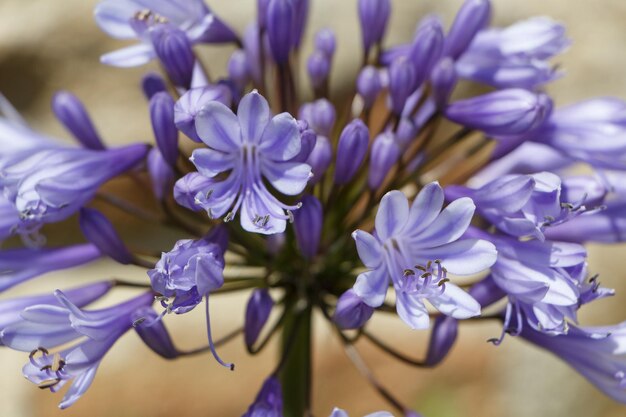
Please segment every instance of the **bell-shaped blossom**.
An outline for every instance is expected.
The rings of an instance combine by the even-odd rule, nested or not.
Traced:
[[[102,359],[115,342],[133,326],[132,316],[136,310],[149,305],[153,302],[153,294],[147,292],[121,304],[98,310],[85,311],[78,308],[65,294],[57,290],[55,294],[62,305],[38,305],[26,308],[21,314],[22,320],[5,328],[0,334],[3,344],[13,349],[30,352],[30,361],[23,368],[24,376],[40,388],[56,392],[71,380],[71,385],[59,406],[63,409],[72,405],[84,394],[91,384]],[[52,354],[51,349],[74,341],[78,343]]]
[[[396,305],[399,316],[412,328],[428,328],[429,316],[423,301],[427,301],[444,314],[459,319],[480,315],[480,304],[457,286],[449,282],[448,273],[463,275],[473,274],[489,268],[496,261],[496,250],[492,243],[478,239],[460,239],[468,227],[476,208],[470,198],[463,198],[456,200],[442,210],[444,195],[439,183],[433,182],[423,188],[410,206],[406,197],[400,191],[391,191],[382,198],[376,217],[374,235],[358,229],[353,233],[359,256],[368,271],[359,275],[353,289],[364,302],[373,307],[379,307],[384,301],[388,286],[392,283],[396,292]]]
[[[52,108],[57,118],[72,135],[84,146],[90,149],[101,150],[105,149],[101,139],[94,126],[82,102],[74,95],[66,91],[60,91],[55,94],[52,101]]]
[[[626,403],[626,322],[617,325],[600,327],[580,327],[572,326],[567,334],[553,336],[537,331],[530,327],[524,328],[521,337],[541,348],[545,349],[564,361],[571,366],[600,390],[612,398],[622,403]]]
[[[265,380],[262,387],[254,401],[250,406],[247,411],[242,417],[282,417],[283,413],[283,406],[282,389],[281,384],[275,376],[271,376]]]
[[[607,97],[587,100],[557,109],[552,114],[545,124],[534,132],[530,139],[534,141],[546,144],[577,160],[581,160],[599,168],[603,168],[624,170],[626,166],[626,102],[620,99]]]
[[[157,321],[165,314],[172,312],[182,314],[189,312],[205,299],[207,331],[210,348],[216,360],[224,366],[234,370],[234,365],[223,361],[217,354],[213,341],[210,323],[209,304],[209,294],[222,286],[224,282],[223,272],[224,266],[224,250],[218,242],[222,239],[218,234],[211,235],[199,240],[179,240],[170,252],[164,253],[153,269],[148,271],[153,289],[161,295],[161,303],[165,309]]]
[[[199,87],[188,90],[176,103],[174,107],[174,121],[177,128],[195,142],[202,142],[196,131],[195,120],[197,115],[207,103],[214,101],[220,102],[226,106],[230,106],[232,99],[232,95],[229,89],[225,86],[221,84],[217,84],[204,87]]]
[[[445,111],[446,117],[454,122],[470,128],[482,131],[488,135],[499,136],[518,135],[529,131],[541,125],[551,112],[552,106],[550,99],[544,94],[537,94],[521,89],[504,89],[479,96],[454,102],[449,105]]]
[[[24,149],[13,151],[5,150],[0,158],[0,190],[18,213],[19,219],[13,226],[10,234],[19,234],[27,244],[37,245],[37,233],[43,224],[58,222],[69,217],[77,211],[86,203],[91,200],[100,186],[112,178],[136,166],[146,155],[149,149],[148,145],[138,144],[100,151],[56,146],[47,141],[40,148],[36,142]]]
[[[96,21],[102,30],[112,37],[119,39],[137,39],[141,42],[101,56],[102,62],[111,65],[125,67],[142,65],[148,62],[156,56],[149,34],[150,29],[156,25],[169,24],[183,31],[191,43],[219,43],[236,41],[237,37],[234,32],[219,19],[206,5],[203,0],[158,0],[147,2],[143,0],[102,0],[96,7],[94,12]]]
[[[559,224],[576,216],[584,211],[583,201],[564,201],[561,195],[561,179],[556,175],[547,171],[530,175],[507,175],[499,178],[475,190],[459,186],[450,187],[447,191],[448,195],[456,197],[467,196],[473,199],[476,203],[480,214],[500,230],[512,236],[521,237],[532,236],[543,241],[544,237],[543,231],[546,227]]]
[[[274,304],[274,302],[267,289],[255,289],[252,293],[248,301],[245,314],[244,335],[245,343],[248,349],[251,349],[256,342],[269,317]]]
[[[0,253],[0,291],[3,291],[28,280],[52,271],[66,269],[85,264],[95,260],[103,256],[102,252],[94,244],[82,244],[57,248],[34,249],[27,248],[3,249]]]
[[[49,294],[31,295],[7,299],[0,301],[0,331],[6,327],[17,323],[22,320],[21,313],[24,309],[37,305],[53,305],[62,306],[58,299],[54,294],[50,293]],[[113,281],[102,281],[70,289],[63,292],[69,300],[78,307],[83,307],[103,297],[113,286]]]
[[[208,148],[196,149],[193,153],[191,159],[200,174],[211,180],[209,186],[196,192],[195,203],[206,210],[211,218],[220,217],[227,213],[225,221],[232,220],[237,212],[241,209],[240,221],[243,228],[248,231],[266,234],[280,233],[285,230],[287,222],[299,205],[288,205],[281,202],[267,189],[263,179],[267,180],[277,191],[287,195],[297,195],[303,191],[311,175],[311,167],[306,164],[288,161],[299,153],[301,145],[301,134],[295,119],[286,112],[270,118],[270,111],[267,101],[255,91],[246,95],[240,102],[237,116],[221,103],[213,101],[206,104],[196,118],[196,131]],[[223,172],[229,172],[224,179],[218,179]]]
[[[504,29],[496,28],[484,30],[478,34],[467,51],[461,57],[457,62],[457,70],[460,77],[487,84],[499,88],[508,88],[513,87],[533,89],[554,80],[562,75],[546,60],[563,51],[570,43],[565,33],[565,28],[560,24],[546,17],[536,17],[524,21],[518,22]]]
[[[444,52],[446,56],[456,59],[463,54],[478,32],[488,25],[491,17],[491,5],[489,0],[466,0],[457,14],[453,23],[446,36]]]

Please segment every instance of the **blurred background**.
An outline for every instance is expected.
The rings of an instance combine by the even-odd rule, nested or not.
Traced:
[[[68,89],[84,100],[105,140],[111,145],[151,139],[147,107],[138,85],[142,73],[155,68],[115,69],[99,64],[99,55],[123,46],[121,42],[107,38],[93,22],[92,11],[98,0],[0,0],[0,91],[8,97],[34,127],[53,136],[67,138],[67,134],[53,118],[49,105],[52,94],[59,89]],[[462,326],[458,343],[443,365],[433,370],[410,369],[370,347],[365,341],[359,345],[369,366],[394,393],[428,417],[499,417],[554,416],[623,417],[625,408],[605,397],[571,369],[548,354],[509,336],[499,348],[484,341],[500,333],[496,323],[469,323]],[[143,347],[136,335],[128,333],[106,357],[89,392],[70,409],[60,412],[56,407],[62,396],[39,390],[21,377],[21,367],[27,360],[27,355],[2,349],[0,355],[0,417],[71,416],[159,417],[164,416],[240,416],[251,402],[267,373],[274,367],[274,345],[259,357],[247,357],[241,338],[220,349],[221,357],[237,363],[237,372],[228,372],[216,364],[209,355],[166,362]],[[622,51],[626,41],[626,2],[618,0],[575,2],[564,0],[494,0],[494,25],[502,26],[534,15],[548,15],[566,24],[574,45],[558,59],[567,76],[548,87],[558,106],[593,96],[612,95],[626,98],[626,54]],[[317,317],[314,365],[314,415],[327,416],[334,405],[347,409],[353,417],[388,407],[352,366],[324,322]],[[307,35],[324,26],[335,30],[339,40],[332,82],[334,88],[345,86],[356,73],[360,51],[355,0],[313,0]],[[626,321],[626,276],[623,257],[626,246],[591,246],[590,271],[600,274],[604,285],[618,289],[617,297],[596,303],[581,313],[584,325]],[[86,268],[51,274],[3,294],[1,298],[42,291],[114,276],[144,279],[144,271],[101,261]],[[387,45],[410,39],[418,19],[428,12],[437,12],[448,25],[462,0],[394,0]],[[397,320],[377,316],[372,327],[382,337],[391,338],[398,348],[415,356],[422,355],[427,333],[410,331]],[[239,325],[243,317],[245,294],[220,296],[212,304],[215,334],[224,334]],[[199,311],[183,317],[168,317],[166,322],[182,348],[192,348],[205,344],[204,316]],[[255,12],[255,0],[215,0],[209,5],[240,33]],[[214,75],[223,75],[230,47],[202,47],[202,53]],[[150,239],[150,230],[124,230],[135,239]],[[129,220],[120,216],[115,224]],[[128,295],[120,291],[115,298]]]

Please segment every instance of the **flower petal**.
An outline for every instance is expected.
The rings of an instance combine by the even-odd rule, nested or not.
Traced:
[[[242,139],[247,143],[258,144],[270,119],[270,111],[269,106],[265,98],[259,94],[255,89],[250,93],[246,94],[241,100],[238,107],[237,116],[241,129]]]
[[[480,315],[481,307],[479,303],[469,294],[455,285],[450,283],[446,283],[444,292],[441,296],[429,298],[430,303],[442,313],[457,319],[463,319]]]
[[[205,176],[211,178],[222,172],[227,171],[233,168],[235,161],[234,155],[225,153],[209,148],[202,148],[194,150],[190,159],[200,173]]]
[[[311,167],[306,164],[295,162],[285,162],[263,161],[261,168],[264,176],[272,185],[275,188],[280,192],[287,195],[297,195],[303,191],[311,177]]]
[[[212,101],[208,103],[197,113],[195,121],[197,134],[206,145],[212,148],[223,152],[230,153],[238,150],[241,145],[241,129],[237,118],[233,112],[221,102]]]
[[[414,251],[418,256],[416,259],[417,263],[425,264],[429,261],[440,260],[443,266],[450,272],[457,275],[468,275],[480,272],[486,270],[496,262],[497,254],[496,248],[492,243],[485,240],[475,239],[464,239],[433,248],[421,248]]]
[[[382,197],[375,221],[375,226],[376,232],[382,242],[402,232],[407,222],[409,214],[409,206],[407,198],[402,192],[394,190],[387,193]]]
[[[474,214],[475,206],[473,202],[470,198],[465,197],[456,200],[449,204],[426,229],[416,236],[411,239],[411,243],[432,248],[441,245],[455,241],[466,231]]]
[[[389,284],[389,279],[385,266],[380,266],[379,268],[359,274],[353,287],[354,291],[363,301],[363,302],[372,307],[378,307],[383,304]]]
[[[382,249],[380,243],[374,236],[361,230],[357,230],[352,233],[352,238],[356,241],[357,251],[360,259],[366,267],[373,269],[377,268],[382,263]]]
[[[143,65],[149,62],[155,57],[155,53],[151,45],[146,43],[139,43],[102,55],[100,59],[101,63],[117,67],[133,67]]]
[[[301,146],[301,135],[296,120],[288,113],[281,113],[272,118],[261,138],[260,147],[261,153],[267,158],[278,161],[286,161],[296,156],[300,152]]]
[[[421,298],[412,295],[403,291],[398,291],[396,294],[396,305],[397,313],[403,321],[413,329],[425,329],[429,328],[430,320],[428,312]]]
[[[407,232],[412,235],[416,235],[428,227],[436,218],[439,214],[443,205],[444,199],[444,194],[442,189],[438,182],[432,182],[424,186],[411,205],[407,227]]]

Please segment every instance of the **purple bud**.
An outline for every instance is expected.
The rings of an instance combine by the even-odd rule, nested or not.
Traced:
[[[264,28],[265,26],[267,13],[269,2],[271,0],[257,0],[257,18],[259,27]]]
[[[474,38],[476,34],[488,24],[491,16],[491,6],[489,0],[466,0],[457,14],[455,19],[447,35],[445,45],[445,55],[455,59],[462,55]]]
[[[158,314],[150,307],[144,307],[135,311],[131,317],[134,322],[134,328],[136,332],[145,344],[148,347],[157,354],[166,359],[173,359],[179,356],[179,352],[175,347],[171,338],[162,320],[158,320]]]
[[[446,357],[456,340],[458,332],[458,320],[448,316],[440,315],[435,320],[431,333],[429,345],[425,361],[426,366],[433,366],[438,364]]]
[[[336,112],[334,106],[326,99],[320,99],[313,102],[302,105],[299,112],[299,118],[305,120],[314,131],[323,136],[330,136],[333,127],[336,119]]]
[[[195,126],[195,118],[198,112],[208,103],[212,101],[217,101],[227,106],[231,105],[232,95],[230,90],[227,86],[220,84],[192,89],[186,92],[176,103],[174,109],[174,121],[177,128],[195,142],[202,142],[197,134]]]
[[[158,148],[154,148],[150,150],[147,159],[147,166],[151,181],[153,191],[158,200],[162,201],[167,194],[171,194],[173,182],[174,182],[175,174],[171,166],[166,162]]]
[[[314,41],[315,49],[321,52],[326,55],[329,59],[333,57],[336,47],[336,40],[334,32],[327,28],[325,28],[318,31],[315,35]]]
[[[445,107],[457,82],[457,77],[454,62],[451,58],[447,57],[438,62],[431,74],[431,84],[433,97],[438,108],[442,108]]]
[[[392,62],[389,68],[389,91],[392,111],[397,115],[401,114],[407,99],[414,91],[416,86],[416,79],[415,66],[410,60],[405,57],[399,57]]]
[[[309,180],[309,184],[312,185],[316,183],[322,179],[324,173],[325,173],[331,162],[333,153],[332,150],[332,146],[329,140],[324,136],[317,136],[315,144],[306,162],[312,169],[313,177]]]
[[[382,88],[381,77],[378,69],[372,66],[366,66],[360,72],[357,79],[357,91],[364,101],[365,108],[371,108]]]
[[[366,54],[374,44],[379,43],[382,39],[384,35],[391,10],[391,5],[389,0],[358,0],[358,12],[361,26],[363,46]]]
[[[315,197],[311,195],[306,195],[301,199],[302,207],[294,213],[294,230],[298,247],[301,253],[305,258],[310,259],[314,257],[318,250],[323,224],[323,209],[319,200]]]
[[[148,100],[155,94],[159,92],[167,91],[167,88],[165,82],[161,76],[157,74],[153,73],[147,73],[142,79],[141,86],[145,96]]]
[[[369,130],[362,120],[358,119],[353,119],[343,130],[340,136],[337,149],[336,164],[334,178],[335,183],[340,184],[344,184],[350,181],[356,173],[363,161],[367,153],[369,142]]]
[[[133,262],[133,256],[126,247],[111,223],[102,213],[94,209],[82,207],[80,211],[79,223],[81,230],[85,237],[99,249],[103,253],[120,263],[125,264],[129,264]]]
[[[282,388],[278,378],[271,376],[266,379],[254,402],[242,417],[283,417],[283,409]]]
[[[194,68],[195,58],[190,41],[185,32],[168,24],[159,24],[150,31],[151,40],[153,44],[155,52],[172,82],[178,87],[189,88],[191,84],[192,76]]]
[[[266,27],[270,48],[274,61],[278,64],[284,64],[288,61],[290,52],[294,41],[295,13],[293,1],[289,0],[270,0],[267,8]]]
[[[468,292],[481,306],[481,308],[485,308],[505,297],[506,295],[495,282],[493,278],[490,275],[472,286]]]
[[[322,52],[315,50],[309,57],[307,61],[307,71],[313,87],[317,89],[323,86],[329,76],[331,64],[330,60],[328,56]]]
[[[416,70],[415,79],[415,83],[416,87],[421,85],[424,81],[428,79],[433,68],[440,58],[442,54],[444,43],[444,36],[440,21],[434,18],[427,18],[418,30],[410,50],[410,58],[414,65]]]
[[[291,159],[291,162],[305,162],[308,158],[314,148],[317,138],[317,134],[311,129],[307,128],[301,131],[301,145],[300,152],[295,157]],[[299,121],[300,123],[304,121]]]
[[[342,294],[338,300],[335,312],[332,320],[342,329],[354,329],[361,328],[371,317],[373,315],[374,309],[362,301],[352,289],[350,289]]]
[[[242,90],[248,84],[250,80],[250,76],[248,70],[248,64],[246,55],[243,50],[235,50],[231,56],[228,62],[228,73],[229,77],[235,84],[238,88]]]
[[[457,123],[473,129],[481,130],[488,135],[511,135],[522,134],[539,126],[551,112],[552,107],[550,98],[544,94],[538,94],[522,89],[504,89],[468,99],[456,101],[448,106],[445,112],[447,118]]]
[[[149,108],[152,126],[157,146],[166,161],[174,168],[179,154],[178,145],[178,131],[174,119],[174,108],[175,104],[168,92],[158,92],[150,100]]]
[[[274,304],[274,302],[266,289],[255,289],[252,293],[246,308],[244,330],[244,335],[245,343],[248,349],[252,349],[269,317]]]
[[[105,148],[84,106],[76,96],[66,91],[60,91],[55,94],[52,100],[52,109],[56,117],[73,136],[86,148],[98,150],[104,150]]]
[[[244,33],[243,44],[250,77],[259,85],[262,81],[262,74],[263,74],[261,62],[261,49],[260,51],[261,42],[259,36],[259,27],[255,24],[251,24],[246,29]]]
[[[377,136],[372,145],[368,181],[368,185],[372,190],[378,188],[382,183],[392,166],[397,162],[400,157],[400,149],[392,133],[386,132]]]
[[[295,18],[294,21],[293,44],[294,48],[299,48],[302,38],[305,29],[308,16],[309,6],[309,0],[291,0],[294,5],[294,14]]]

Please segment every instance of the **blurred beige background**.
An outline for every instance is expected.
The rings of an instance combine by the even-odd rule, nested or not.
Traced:
[[[17,106],[34,126],[52,135],[68,138],[53,118],[48,105],[55,89],[66,88],[80,96],[86,103],[107,143],[123,143],[135,140],[151,140],[146,106],[137,83],[147,68],[119,69],[104,67],[98,63],[99,55],[123,45],[100,32],[91,17],[96,0],[0,0],[0,90]],[[498,349],[484,342],[499,332],[495,324],[468,324],[462,327],[460,340],[447,361],[435,370],[411,370],[365,345],[363,349],[366,360],[395,393],[428,417],[525,417],[530,416],[579,417],[616,417],[625,415],[625,408],[602,395],[572,370],[547,354],[510,337]],[[38,390],[20,376],[26,355],[1,349],[0,360],[0,417],[69,416],[153,416],[239,416],[244,412],[274,362],[271,348],[259,358],[248,358],[239,339],[220,350],[221,356],[238,364],[234,374],[222,369],[207,355],[168,363],[145,349],[132,333],[122,339],[105,359],[88,394],[70,409],[62,412],[55,407],[62,397]],[[595,95],[626,96],[626,54],[622,51],[626,41],[626,3],[622,0],[573,1],[563,0],[495,0],[495,23],[501,26],[533,15],[548,15],[565,23],[575,45],[558,59],[568,74],[549,88],[560,105]],[[327,416],[334,405],[346,408],[355,417],[387,406],[352,367],[323,322],[318,319],[314,369],[315,416]],[[335,88],[346,80],[335,74],[355,74],[359,49],[359,37],[354,0],[313,0],[308,34],[325,25],[337,31],[339,44],[333,81]],[[622,290],[617,297],[587,308],[582,317],[585,324],[626,321],[626,275],[622,258],[626,248],[593,246],[590,258],[591,271],[600,273],[604,284]],[[426,12],[439,12],[448,24],[461,0],[395,0],[388,43],[410,38],[416,21]],[[142,270],[101,262],[88,268],[50,275],[2,295],[3,298],[24,293],[48,291],[58,287],[111,276],[144,277]],[[191,348],[205,343],[204,318],[199,310],[185,317],[168,317],[167,323],[181,346]],[[215,332],[224,333],[237,326],[243,316],[245,295],[222,296],[212,304]],[[422,353],[426,334],[407,330],[398,320],[376,317],[380,334],[392,337],[398,347],[416,355]],[[254,11],[254,0],[214,0],[210,5],[240,32]],[[226,47],[207,47],[202,56],[210,56],[214,74],[222,73],[230,49]],[[151,230],[143,230],[140,236],[149,236]]]

